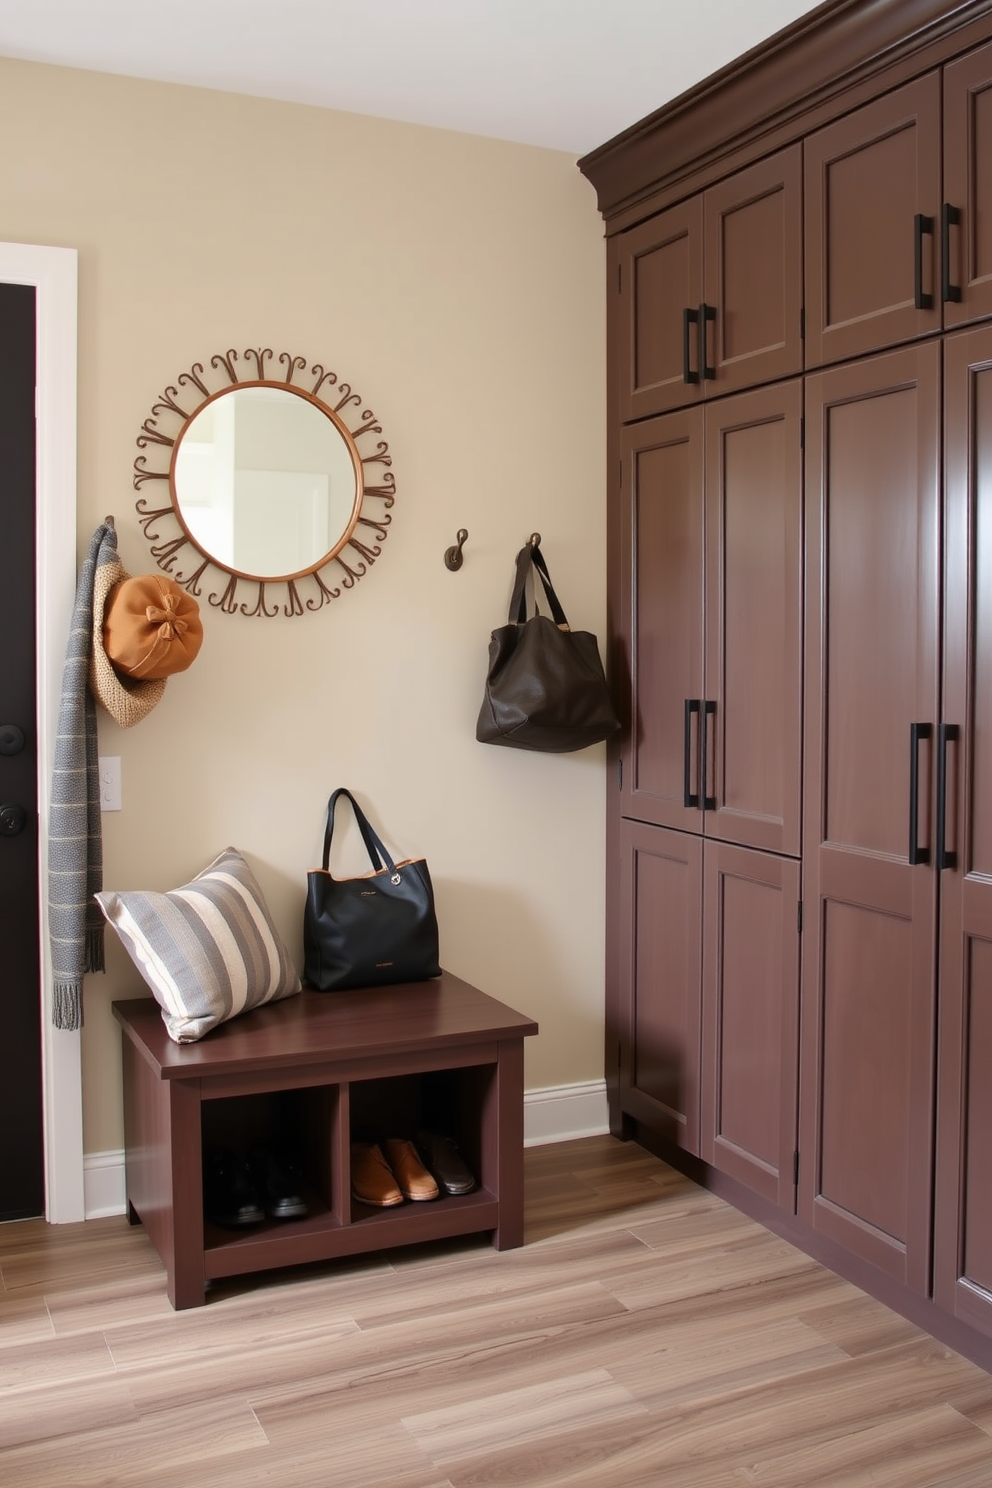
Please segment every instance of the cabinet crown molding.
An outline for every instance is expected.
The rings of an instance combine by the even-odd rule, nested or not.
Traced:
[[[774,129],[796,124],[795,135],[801,133],[801,116],[880,69],[909,57],[992,12],[991,0],[828,0],[823,4],[579,160],[578,167],[596,189],[601,213],[608,219],[678,182],[728,151],[755,142]]]

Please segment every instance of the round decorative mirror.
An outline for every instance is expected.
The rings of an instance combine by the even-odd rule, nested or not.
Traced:
[[[167,469],[150,469],[147,455],[134,459],[134,487],[156,480],[168,481],[172,504],[152,509],[142,498],[136,507],[157,564],[197,598],[202,594],[201,579],[210,565],[229,576],[224,592],[208,594],[208,602],[228,613],[293,616],[318,609],[355,583],[382,552],[395,492],[393,472],[384,470],[377,485],[366,482],[367,466],[391,466],[388,444],[367,439],[363,450],[357,442],[362,435],[382,434],[381,426],[348,384],[316,364],[309,369],[312,386],[299,386],[293,379],[309,368],[305,358],[279,354],[287,375],[280,381],[263,376],[270,349],[246,350],[243,360],[254,359],[255,377],[239,377],[235,350],[212,357],[211,368],[227,376],[227,384],[211,392],[202,363],[196,363],[159,397],[136,442],[140,449],[172,450]],[[266,603],[266,585],[286,584],[286,602],[273,608]],[[257,586],[255,605],[238,602],[238,581]],[[168,516],[181,528],[177,536],[165,539],[156,528]],[[334,563],[340,576],[340,587],[329,587],[319,572]],[[189,547],[203,560],[191,572],[183,561]],[[179,425],[172,434],[154,416],[167,415]],[[303,599],[299,584],[312,579],[315,592]],[[373,515],[365,514],[366,498],[379,498]],[[363,542],[357,533],[360,527],[373,529]]]

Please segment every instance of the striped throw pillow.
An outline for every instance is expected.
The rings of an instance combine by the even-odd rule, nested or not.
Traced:
[[[300,979],[267,909],[259,885],[242,855],[230,846],[190,883],[170,892],[132,891],[105,891],[95,895],[107,920],[115,928],[132,960],[158,1001],[168,1033],[178,1043],[196,1041],[220,1023],[253,1008],[300,992]]]

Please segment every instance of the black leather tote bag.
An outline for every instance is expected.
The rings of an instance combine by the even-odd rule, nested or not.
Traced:
[[[610,737],[620,726],[611,698],[594,634],[571,630],[556,594],[539,544],[529,543],[516,557],[516,575],[506,625],[492,632],[485,695],[477,723],[476,738],[480,742],[542,752],[572,752]],[[553,619],[539,613],[526,616],[526,589],[532,569],[540,578]]]
[[[323,992],[421,980],[440,975],[438,933],[432,885],[425,859],[394,863],[349,790],[337,788],[328,803],[321,869],[309,871],[304,921],[305,982]],[[351,803],[373,868],[370,874],[354,879],[335,879],[328,869],[336,803],[343,795]]]

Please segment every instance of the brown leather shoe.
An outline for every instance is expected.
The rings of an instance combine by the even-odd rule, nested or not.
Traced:
[[[473,1191],[476,1185],[475,1178],[464,1162],[453,1139],[442,1133],[424,1130],[417,1133],[417,1146],[423,1159],[446,1193],[457,1196]]]
[[[401,1139],[388,1139],[384,1145],[386,1158],[404,1197],[413,1201],[428,1201],[439,1197],[438,1186],[430,1172],[423,1165],[412,1141]]]
[[[388,1207],[403,1203],[403,1195],[378,1145],[363,1143],[353,1143],[351,1149],[351,1178],[352,1196],[360,1202],[375,1207]]]

